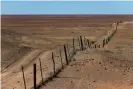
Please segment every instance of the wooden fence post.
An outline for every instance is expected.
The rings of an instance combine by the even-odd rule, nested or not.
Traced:
[[[88,44],[87,40],[89,39],[86,39],[86,45],[88,49]]]
[[[110,41],[109,37],[106,39],[108,40],[107,43]]]
[[[86,39],[84,35],[84,48],[86,49],[86,40],[85,39]]]
[[[82,52],[84,50],[83,43],[82,36],[80,36],[81,48]]]
[[[87,44],[88,46],[87,42],[87,38],[85,38],[85,45],[86,49],[88,47]]]
[[[97,48],[97,44],[94,44],[94,48]]]
[[[54,55],[52,51],[52,55],[53,67],[54,75],[55,73],[55,66]]]
[[[105,39],[103,39],[103,48],[105,44]]]
[[[21,65],[22,72],[23,76],[23,80],[25,89],[26,89],[26,83],[25,79],[23,66]]]
[[[42,68],[41,59],[39,57],[40,69],[42,81],[43,84],[43,75]]]
[[[64,44],[64,50],[66,62],[67,66],[69,64],[67,56],[66,46]]]
[[[105,43],[106,45],[108,42],[108,38],[106,36]]]
[[[117,31],[117,27],[118,23],[116,23],[116,29]]]
[[[87,39],[87,43],[89,48],[90,48],[90,44],[89,39]]]
[[[36,86],[36,64],[33,64],[33,73],[34,85],[34,89],[38,88]]]
[[[100,49],[100,44],[98,45],[99,47]]]
[[[75,53],[75,48],[74,37],[73,40],[73,56]]]
[[[108,43],[111,39],[111,36],[109,36],[108,39],[109,40]]]
[[[81,50],[80,38],[78,38],[79,48]]]
[[[60,55],[62,67],[63,69],[63,63],[62,59],[61,50],[59,48],[60,54]]]
[[[67,43],[66,45],[69,58],[69,60],[71,60],[69,48]]]

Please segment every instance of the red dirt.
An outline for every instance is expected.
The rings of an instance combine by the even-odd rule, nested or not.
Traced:
[[[87,51],[80,52],[76,55],[75,55],[74,59],[76,59],[76,61],[74,61],[65,69],[51,82],[49,82],[46,86],[42,86],[42,88],[40,89],[133,89],[133,38],[133,24],[120,24],[116,33],[112,40],[107,44],[105,48],[93,50],[89,49],[85,50]],[[120,48],[115,48],[118,47]]]
[[[75,37],[81,36],[85,36],[90,39],[95,39],[99,38],[103,35],[109,30],[110,30],[112,23],[122,20],[123,21],[128,21],[133,20],[133,16],[131,15],[119,15],[115,16],[111,15],[104,16],[104,15],[89,16],[85,15],[61,16],[41,16],[34,15],[36,16],[25,15],[27,16],[2,16],[2,65],[5,65],[1,68],[5,71],[1,74],[2,78],[2,89],[22,89],[24,88],[22,78],[22,74],[20,68],[22,63],[26,68],[25,71],[25,75],[27,76],[26,80],[28,88],[30,88],[33,86],[32,65],[34,62],[38,62],[39,57],[43,59],[44,67],[44,71],[48,71],[52,70],[50,65],[51,61],[46,59],[47,56],[51,55],[51,51],[53,51],[52,49],[64,44],[64,43],[68,42],[72,42],[73,35]],[[127,29],[125,30],[119,30],[120,33],[116,34],[115,40],[112,40],[105,48],[92,53],[97,57],[93,59],[100,60],[101,62],[102,57],[105,57],[105,60],[112,57],[113,58],[117,56],[122,58],[128,58],[130,60],[132,59],[132,55],[129,53],[132,53],[132,46],[131,48],[132,40],[132,33],[129,29],[133,29],[132,25],[123,25],[123,27],[121,27]],[[77,88],[82,89],[81,87],[85,87],[89,88],[93,86],[104,88],[103,86],[108,86],[110,87],[104,89],[116,89],[116,86],[122,87],[117,89],[123,89],[125,83],[126,84],[128,84],[132,86],[132,83],[123,82],[123,85],[118,82],[114,82],[114,80],[111,84],[110,81],[105,85],[103,81],[99,81],[99,83],[94,83],[98,81],[96,81],[92,79],[91,81],[90,76],[88,80],[90,79],[90,84],[86,83],[85,84],[83,83],[87,81],[86,80],[82,79],[78,81],[73,79],[74,78],[70,79],[75,84],[68,84],[72,82],[70,82],[64,79],[59,79],[59,82],[55,80],[55,82],[48,83],[47,87],[42,87],[45,89],[45,88],[49,89],[55,89],[55,85],[57,85],[57,89],[63,88],[66,87],[66,89],[73,89]],[[62,75],[67,74],[65,71],[69,71],[68,75],[74,72],[75,77],[78,73],[81,78],[82,74],[90,73],[91,69],[87,69],[91,64],[86,62],[87,66],[83,67],[82,69],[80,65],[76,71],[82,72],[81,73],[81,74],[74,71],[72,66],[72,70],[67,68],[64,71],[64,74],[59,74]],[[89,60],[93,58],[87,56],[91,54],[82,55],[85,53],[83,51],[75,56],[76,61],[79,57],[80,63],[84,62],[85,57],[89,59]],[[23,47],[27,47],[32,49],[30,50],[24,50],[24,51],[20,56],[18,50],[22,48],[23,50]],[[114,74],[118,75],[114,77],[110,77],[110,79],[121,79],[120,73],[114,73]],[[108,74],[105,73],[105,79],[103,75],[103,77],[98,77],[98,80],[99,79],[108,80]],[[119,44],[121,43],[126,49],[126,51],[120,51],[124,49],[119,49],[120,48]],[[12,53],[19,56],[11,56],[9,59],[5,57]],[[118,53],[114,55],[108,54],[108,49],[111,54],[112,51]],[[97,79],[97,75],[95,75],[98,65],[96,68],[94,67],[94,77],[96,77]],[[6,60],[10,66],[11,67],[6,68],[7,65]],[[36,82],[40,82],[40,75],[37,75],[39,80]],[[121,42],[121,35],[123,36],[124,35],[123,41]],[[133,71],[129,72],[128,73],[129,76],[133,76],[129,74]],[[92,81],[93,81],[92,86],[90,86],[90,85]],[[14,60],[13,65],[11,62]],[[10,52],[9,54],[7,53],[6,55],[6,52]],[[113,66],[110,63],[109,66]],[[90,71],[84,71],[85,69]],[[87,79],[86,74],[84,78],[86,78]],[[78,88],[77,85],[81,85]],[[47,75],[44,74],[45,78]],[[120,50],[118,52],[117,48]],[[124,57],[123,56],[124,52],[125,53]],[[115,88],[111,88],[111,87],[115,87]],[[124,34],[127,33],[128,35]],[[54,52],[57,53],[59,52]],[[99,54],[102,53],[104,54]],[[57,58],[59,61],[58,57]],[[76,88],[71,88],[74,87]],[[126,88],[129,89],[131,88]]]
[[[84,27],[89,26],[93,27],[104,26],[111,26],[112,23],[122,20],[120,21],[131,21],[133,18],[133,16],[131,15],[44,15],[46,16],[42,15],[24,15],[26,16],[21,15],[17,16],[19,15],[14,16],[16,15],[10,16],[12,15],[7,16],[9,15],[5,16],[2,16],[1,21],[2,19],[2,27],[11,27],[9,28],[14,27],[71,27],[80,26]]]

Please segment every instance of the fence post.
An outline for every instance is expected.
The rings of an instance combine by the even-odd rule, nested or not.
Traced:
[[[23,80],[25,89],[26,89],[26,83],[24,73],[23,66],[21,65],[22,72],[23,76]]]
[[[109,36],[107,39],[107,44],[109,41]]]
[[[86,41],[86,47],[88,48],[87,38]]]
[[[118,23],[116,23],[116,29],[117,31],[117,27]]]
[[[97,44],[94,44],[94,47],[97,48]]]
[[[87,42],[89,49],[90,47],[89,38],[88,40],[87,38]]]
[[[75,53],[75,49],[74,38],[73,39],[73,56]]]
[[[52,55],[53,67],[54,75],[55,73],[55,66],[54,55],[52,51]]]
[[[109,41],[108,42],[111,40],[111,36],[108,37]]]
[[[87,38],[85,38],[85,46],[87,49]]]
[[[105,40],[105,39],[103,39],[103,46],[104,48]]]
[[[42,81],[43,84],[43,77],[42,68],[41,59],[39,57],[40,69]]]
[[[105,40],[105,44],[109,43],[108,42],[108,38],[106,36]]]
[[[71,60],[69,48],[67,43],[66,45],[69,58],[69,60]]]
[[[100,44],[98,45],[99,47],[100,49]]]
[[[33,73],[34,85],[34,89],[36,89],[36,64],[33,64]]]
[[[79,48],[81,50],[80,38],[78,38]]]
[[[62,67],[63,69],[63,63],[62,59],[61,50],[59,48],[60,54],[60,55]]]
[[[85,39],[86,39],[84,35],[84,48],[86,49],[86,40]]]
[[[80,36],[81,48],[82,52],[84,50],[83,45],[83,43],[82,36]]]
[[[66,62],[67,66],[69,64],[67,56],[66,46],[64,44],[64,50]]]

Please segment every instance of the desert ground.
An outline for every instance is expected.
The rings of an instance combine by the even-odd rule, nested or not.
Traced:
[[[56,55],[55,59],[58,65],[59,58],[58,55],[59,53],[57,49],[61,48],[62,51],[62,45],[67,43],[71,45],[73,37],[85,36],[88,39],[92,40],[96,40],[106,34],[108,30],[112,29],[112,24],[119,21],[123,22],[118,26],[118,29],[116,33],[108,44],[104,48],[94,49],[85,49],[87,50],[77,52],[74,56],[72,62],[65,68],[62,71],[58,76],[52,80],[54,81],[49,82],[44,86],[41,87],[41,89],[100,89],[133,89],[133,22],[132,24],[133,19],[133,15],[104,15],[68,15],[60,16],[62,15],[36,16],[17,16],[2,16],[1,43],[1,47],[2,51],[1,54],[2,58],[1,63],[2,89],[24,89],[21,69],[21,65],[23,65],[26,78],[27,89],[31,89],[33,86],[33,63],[37,63],[37,83],[41,82],[38,59],[41,58],[43,66],[43,75],[45,79],[52,70],[51,55],[51,51]]]

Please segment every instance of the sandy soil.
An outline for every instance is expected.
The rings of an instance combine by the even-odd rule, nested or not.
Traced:
[[[118,29],[117,32],[113,38],[105,48],[101,49],[102,48],[98,49],[91,50],[93,49],[87,49],[86,51],[80,52],[75,56],[73,62],[65,69],[51,82],[41,88],[42,89],[133,89],[133,45],[133,24],[121,24]]]
[[[44,27],[73,27],[96,27],[96,26],[100,27],[100,26],[104,27],[107,26],[105,27],[111,26],[112,23],[122,20],[120,21],[132,21],[133,17],[132,15],[31,15],[33,16],[29,15],[24,15],[26,16],[20,15],[18,15],[14,16],[16,15],[10,16],[10,15],[8,16],[4,15],[6,16],[2,16],[2,26],[8,29],[8,28],[12,29],[10,28],[17,27],[28,27],[36,29],[36,28],[40,29]]]
[[[52,68],[51,56],[51,52],[54,52],[57,67],[60,67],[59,60],[60,60],[59,55],[59,48],[66,42],[70,44],[72,43],[72,38],[75,37],[81,36],[85,36],[89,39],[95,40],[103,36],[111,27],[112,22],[118,21],[118,19],[125,20],[131,20],[132,16],[126,16],[128,17],[122,16],[110,16],[97,16],[92,18],[91,16],[82,16],[63,17],[62,16],[57,18],[56,16],[50,17],[45,17],[45,21],[40,15],[38,18],[35,16],[3,16],[2,19],[2,72],[2,89],[22,89],[24,88],[22,79],[21,66],[23,64],[26,78],[27,87],[28,89],[32,87],[33,87],[33,72],[32,67],[33,63],[37,63],[37,83],[39,83],[41,79],[40,75],[38,59],[41,58],[43,66],[44,75],[42,76],[45,78],[51,74]],[[111,42],[104,48],[106,49],[100,49],[101,53],[102,52],[106,50],[114,50],[117,48],[113,48],[118,44],[113,44],[118,42],[114,40],[120,36],[118,36],[113,38],[115,39]],[[91,54],[86,53],[86,55],[82,55],[85,54],[81,52],[75,56],[76,62],[79,60],[81,63],[85,60],[81,61],[83,56],[83,58]],[[106,53],[106,52],[101,55],[102,54],[99,54],[99,50],[98,50],[93,54],[100,55],[98,56],[99,59],[96,61],[101,61],[103,59],[99,57],[103,57]],[[53,83],[53,82],[49,83],[47,87],[48,88],[52,89],[55,87],[52,85],[49,86],[51,83],[56,85],[61,82],[60,78],[59,81]],[[131,25],[122,26],[123,30],[121,31],[125,31],[124,29],[132,28]],[[131,55],[127,54],[125,56],[130,59],[131,59]],[[64,74],[66,73],[65,70],[69,70],[71,74],[72,70],[70,69],[65,69]],[[103,81],[102,80],[100,85],[101,85],[105,86]],[[88,60],[91,60],[93,58],[88,57]],[[132,35],[128,29],[128,34]],[[128,39],[127,35],[125,35],[126,39]],[[82,74],[79,73],[79,78]],[[123,45],[125,41],[126,40],[123,40]],[[89,63],[88,65],[94,66]],[[77,73],[75,71],[75,77]],[[131,49],[132,48],[128,48],[127,50]],[[79,83],[83,81],[84,79],[83,80],[79,82]],[[66,81],[67,80],[62,80],[62,81]],[[60,85],[57,89],[59,88],[60,89]],[[101,20],[103,20],[102,24]],[[89,67],[85,67],[86,69]],[[77,79],[75,82],[77,83]],[[126,45],[125,43],[124,48]],[[120,56],[121,54],[118,53]],[[82,72],[84,69],[83,67]],[[132,51],[129,52],[132,53]],[[110,81],[109,84],[111,84]],[[104,19],[107,18],[109,19]],[[63,49],[62,47],[61,50]],[[118,56],[117,54],[115,55]],[[95,75],[95,70],[94,73]]]

